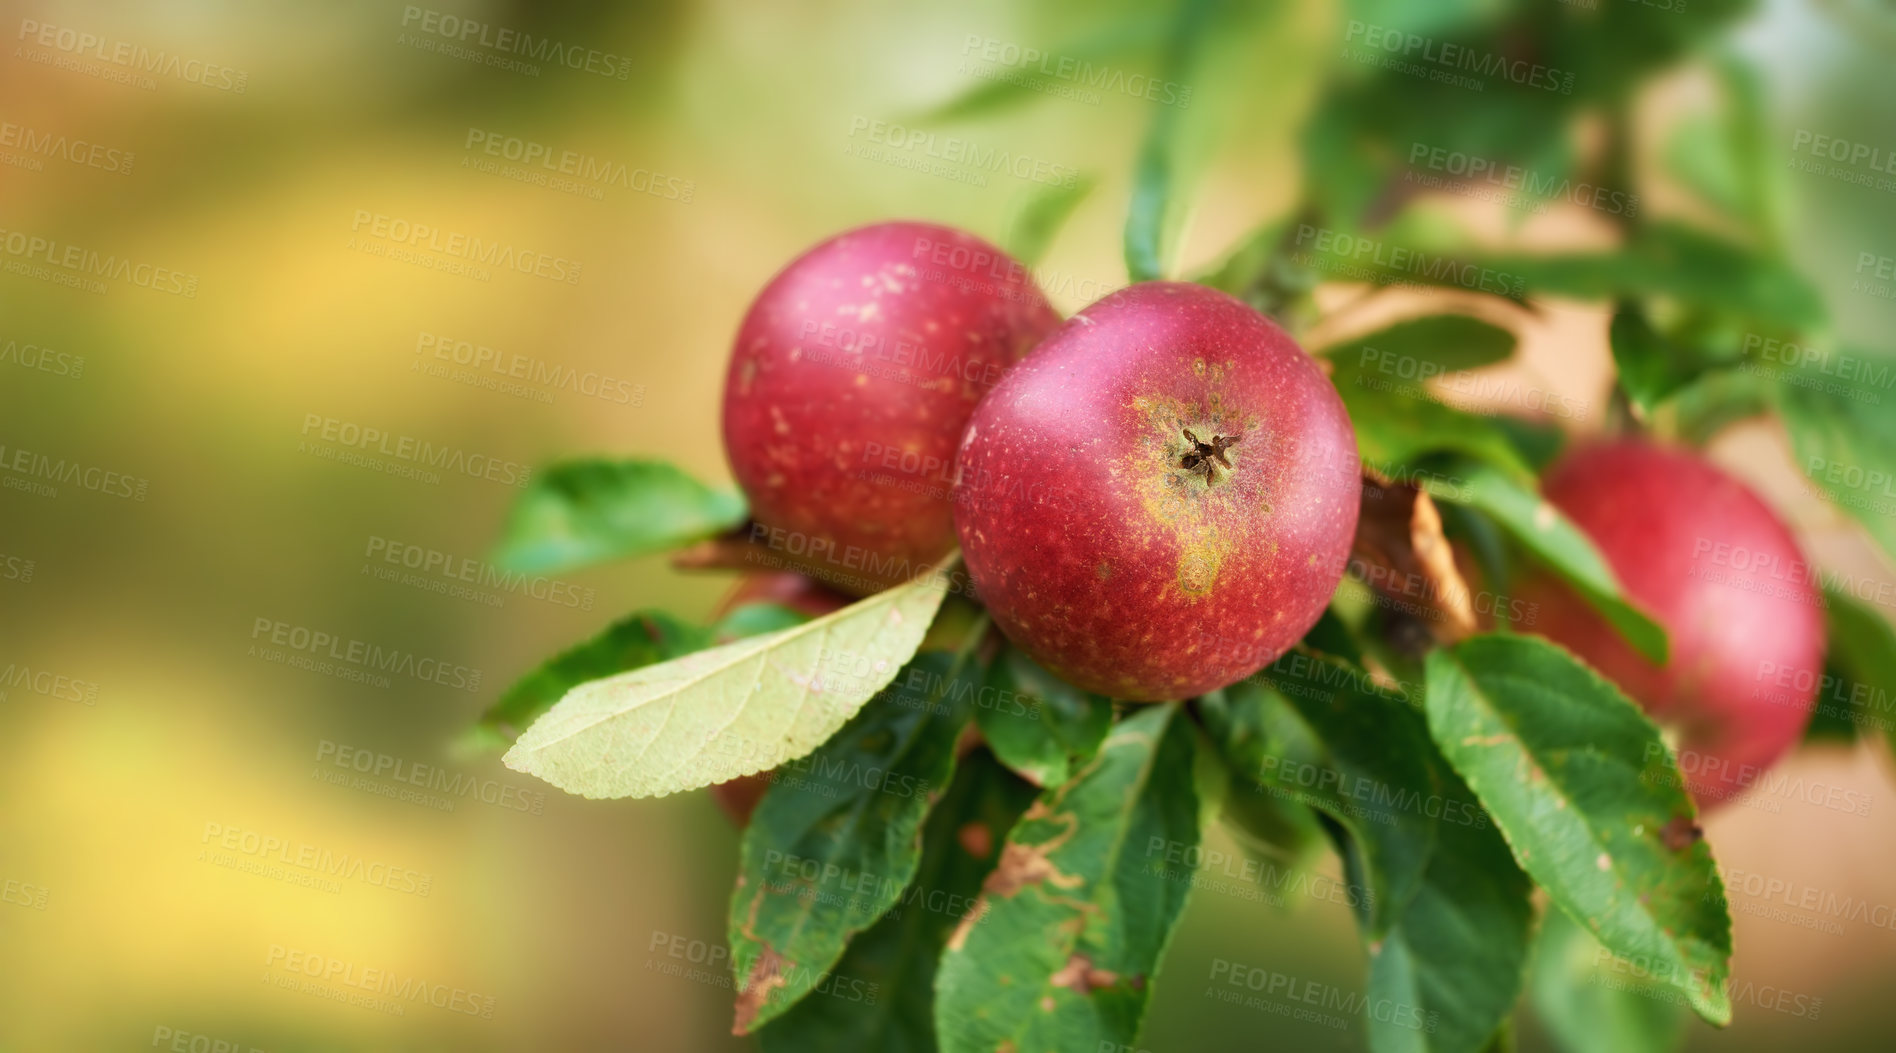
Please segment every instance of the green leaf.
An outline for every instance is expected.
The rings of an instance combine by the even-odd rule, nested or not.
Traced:
[[[1406,320],[1367,335],[1324,346],[1315,352],[1364,370],[1372,365],[1393,370],[1393,377],[1419,383],[1433,376],[1490,365],[1507,359],[1515,350],[1516,338],[1509,330],[1467,315],[1447,314]]]
[[[1262,224],[1246,235],[1217,266],[1194,276],[1193,281],[1218,289],[1241,299],[1247,299],[1249,292],[1266,281],[1273,270],[1285,261],[1285,238],[1291,224],[1290,216],[1280,216]]]
[[[1338,658],[1350,665],[1360,667],[1362,663],[1361,649],[1350,628],[1331,606],[1326,608],[1300,642],[1303,647],[1327,656]]]
[[[488,743],[508,743],[570,690],[583,683],[686,655],[711,645],[713,633],[659,611],[640,611],[621,619],[596,636],[556,655],[516,682],[482,715],[476,727]]]
[[[1068,88],[1068,81],[1040,70],[1046,65],[1058,72],[1061,60],[1097,67],[1127,63],[1149,49],[1151,41],[1165,29],[1161,16],[1141,13],[1127,17],[1086,38],[1070,40],[1045,50],[1042,57],[1027,68],[1007,69],[1000,64],[982,59],[979,51],[965,57],[984,64],[979,68],[1007,74],[980,82],[914,118],[922,123],[947,122],[989,117],[1021,105],[1054,97]],[[969,76],[969,64],[964,62],[961,72]]]
[[[513,509],[496,561],[513,570],[532,573],[555,571],[606,560],[667,551],[735,527],[744,521],[747,511],[745,500],[737,493],[711,489],[668,463],[652,460],[591,458],[557,463],[538,474]]]
[[[1555,461],[1566,446],[1566,436],[1556,425],[1509,416],[1496,416],[1489,419],[1498,430],[1505,434],[1520,456],[1540,475]]]
[[[1782,167],[1769,157],[1771,138],[1766,110],[1766,88],[1759,67],[1729,48],[1716,55],[1709,65],[1722,91],[1718,111],[1691,114],[1681,120],[1668,141],[1664,157],[1670,170],[1703,200],[1737,220],[1762,239],[1775,242],[1781,205],[1777,176]]]
[[[1825,588],[1828,648],[1825,679],[1816,698],[1819,716],[1842,721],[1856,728],[1880,733],[1896,748],[1896,673],[1896,633],[1884,617],[1846,593],[1833,588]]]
[[[1112,721],[1111,701],[1083,691],[1052,675],[1015,647],[1005,646],[990,668],[984,696],[974,716],[985,741],[1003,763],[1035,785],[1045,788],[1057,787],[1094,756]]]
[[[1684,1036],[1687,1017],[1675,992],[1642,976],[1627,964],[1609,956],[1588,932],[1559,912],[1552,912],[1543,920],[1530,982],[1531,1004],[1563,1053],[1666,1053],[1677,1048]]]
[[[1412,1007],[1415,1013],[1372,1013],[1368,1025],[1372,1053],[1468,1053],[1485,1048],[1506,1022],[1521,989],[1534,918],[1531,883],[1514,862],[1501,835],[1484,812],[1473,808],[1445,812],[1419,888],[1392,918],[1388,932],[1379,940],[1370,940],[1369,1004]],[[1442,801],[1472,801],[1473,795],[1430,745],[1427,754],[1442,770]]]
[[[1179,173],[1179,142],[1186,109],[1178,106],[1155,106],[1152,120],[1136,161],[1124,242],[1129,279],[1134,282],[1156,280],[1164,276]],[[1160,79],[1181,83],[1189,80],[1220,4],[1215,0],[1180,0],[1160,66]]]
[[[774,767],[807,754],[830,737],[914,655],[946,593],[945,563],[931,573],[794,628],[734,642],[580,686],[567,694],[521,736],[503,759],[508,766],[589,798],[658,796],[704,786]]]
[[[1786,369],[1777,390],[1777,402],[1801,470],[1834,503],[1856,518],[1889,556],[1896,559],[1896,414],[1878,401],[1859,400],[1851,383],[1825,377],[1806,369]],[[1887,361],[1886,356],[1845,354],[1841,357],[1871,362]]]
[[[1349,0],[1344,6],[1350,18],[1376,25],[1393,36],[1396,32],[1436,36],[1467,30],[1477,25],[1484,16],[1492,16],[1494,9],[1489,0],[1444,0],[1422,6],[1405,0]]]
[[[729,912],[729,936],[738,993],[735,1032],[742,1035],[781,1015],[816,988],[841,958],[850,939],[893,908],[914,875],[920,859],[922,821],[952,776],[957,742],[980,678],[960,656],[931,653],[917,657],[898,679],[810,757],[778,768],[743,837],[738,881]]]
[[[1371,959],[1369,1001],[1372,1051],[1478,1051],[1505,1019],[1519,991],[1532,917],[1529,886],[1492,823],[1434,747],[1420,716],[1405,700],[1376,689],[1361,670],[1294,653],[1270,668],[1258,683],[1242,683],[1199,701],[1203,722],[1234,767],[1250,772],[1291,804],[1319,809],[1341,833],[1349,872],[1371,891],[1358,910]]]
[[[1208,731],[1238,778],[1247,778],[1276,797],[1326,813],[1346,830],[1362,849],[1372,903],[1367,928],[1378,939],[1420,885],[1445,803],[1466,815],[1473,798],[1446,803],[1434,770],[1428,765],[1428,735],[1407,702],[1376,691],[1365,675],[1341,663],[1294,651],[1255,676],[1200,699],[1199,710]]]
[[[807,623],[811,616],[779,604],[770,602],[747,603],[732,611],[713,627],[713,634],[720,641],[756,636],[791,628]]]
[[[1737,162],[1731,151],[1722,122],[1713,113],[1700,113],[1684,116],[1672,130],[1665,148],[1665,159],[1668,169],[1702,200],[1731,216],[1739,216],[1743,210],[1742,180]]]
[[[1508,474],[1469,459],[1449,463],[1439,474],[1421,479],[1422,487],[1438,499],[1484,511],[1570,586],[1644,657],[1663,666],[1670,650],[1664,628],[1628,600],[1613,571],[1586,535],[1552,504]]]
[[[1668,338],[1656,331],[1639,305],[1628,300],[1617,305],[1609,331],[1609,340],[1618,375],[1618,383],[1630,399],[1646,413],[1652,413],[1658,405],[1720,363],[1709,360],[1704,353]]]
[[[1219,817],[1242,845],[1254,855],[1263,856],[1274,874],[1279,867],[1300,868],[1308,861],[1323,838],[1323,830],[1314,811],[1307,806],[1263,790],[1253,776],[1229,770]]]
[[[1618,690],[1557,646],[1535,637],[1489,634],[1429,653],[1426,665],[1428,722],[1435,741],[1493,816],[1518,862],[1560,907],[1615,953],[1630,960],[1654,963],[1653,972],[1682,991],[1702,1017],[1719,1026],[1729,1022],[1728,974],[1732,931],[1721,882],[1709,849],[1696,833],[1694,806],[1681,787],[1675,760],[1652,723]]]
[[[1077,207],[1097,185],[1096,177],[1088,174],[1079,176],[1069,184],[1037,187],[1027,198],[1009,224],[1004,246],[1010,255],[1028,267],[1037,266],[1057,234]]]
[[[1008,837],[999,866],[986,878],[980,900],[948,943],[936,980],[936,1028],[944,1053],[984,1053],[1009,1044],[1020,1050],[1092,1050],[1135,1041],[1160,959],[1182,910],[1190,887],[1138,862],[1153,843],[1189,850],[1199,842],[1199,809],[1193,787],[1193,730],[1177,705],[1148,705],[1116,725],[1090,767],[1063,786],[1043,793]]]
[[[1663,296],[1685,304],[1745,319],[1776,329],[1805,332],[1821,329],[1827,317],[1820,295],[1788,262],[1694,228],[1668,221],[1641,226],[1635,240],[1618,249],[1594,253],[1496,258],[1488,266],[1521,277],[1534,292],[1584,300],[1621,299]]]
[[[1735,369],[1704,374],[1677,392],[1667,409],[1672,418],[1671,431],[1677,441],[1687,446],[1704,447],[1721,431],[1737,421],[1768,413],[1771,407],[1772,383],[1749,363]]]
[[[1383,473],[1406,479],[1427,455],[1444,452],[1459,453],[1490,463],[1527,481],[1535,475],[1507,433],[1493,418],[1465,412],[1441,403],[1419,383],[1393,373],[1338,361],[1331,378],[1353,422],[1360,458]]]
[[[893,1053],[934,1053],[934,982],[939,956],[963,913],[969,908],[997,858],[1003,839],[1033,798],[1034,788],[1010,773],[985,750],[976,750],[960,762],[948,791],[930,812],[924,830],[920,864],[895,909],[852,940],[832,974],[850,979],[847,991],[854,996],[860,981],[875,997],[806,997],[757,1033],[764,1053],[833,1053],[844,1050],[872,1050]]]

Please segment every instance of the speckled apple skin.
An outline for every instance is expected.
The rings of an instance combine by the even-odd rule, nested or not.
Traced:
[[[1536,630],[1569,649],[1618,684],[1660,724],[1676,728],[1684,777],[1703,809],[1739,796],[1800,739],[1823,669],[1825,630],[1819,593],[1792,533],[1751,490],[1694,453],[1635,440],[1587,445],[1565,456],[1543,479],[1543,495],[1589,535],[1630,596],[1668,631],[1671,660],[1662,668],[1645,660],[1573,593],[1545,576],[1536,576],[1520,590],[1520,598],[1539,605]],[[1718,544],[1745,550],[1743,560],[1718,556]],[[1788,686],[1779,685],[1775,670],[1796,670]]]
[[[723,432],[728,459],[763,531],[754,535],[788,561],[844,592],[862,594],[906,580],[942,559],[954,545],[950,493],[954,452],[968,416],[1005,370],[1059,324],[1059,318],[1024,268],[999,249],[963,231],[924,222],[889,222],[846,232],[816,246],[784,268],[759,294],[740,326],[727,376],[723,409]]]
[[[1075,685],[1120,699],[1150,701],[1193,697],[1250,675],[1293,645],[1321,615],[1344,571],[1358,514],[1360,485],[1352,426],[1334,388],[1312,359],[1273,322],[1224,293],[1193,284],[1153,282],[1123,288],[1080,312],[1004,377],[971,418],[957,461],[956,525],[969,573],[999,627],[1034,658]],[[1184,467],[1187,428],[1206,443],[1215,435],[1238,436],[1214,482]]]

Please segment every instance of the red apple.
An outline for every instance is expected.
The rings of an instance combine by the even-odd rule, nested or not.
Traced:
[[[891,222],[847,232],[813,247],[775,276],[753,302],[738,332],[724,390],[723,431],[727,456],[753,510],[752,540],[771,547],[786,563],[858,596],[907,579],[941,560],[955,544],[949,490],[955,446],[974,406],[1002,374],[1060,321],[1023,267],[1000,250],[966,232],[922,222]]]
[[[1319,367],[1275,323],[1222,292],[1191,284],[1154,282],[1127,287],[1086,308],[1007,374],[974,412],[958,455],[956,524],[970,576],[1001,630],[1039,662],[1079,687],[1123,699],[1147,701],[1193,697],[1251,674],[1293,645],[1323,612],[1345,569],[1358,512],[1360,486],[1353,431],[1341,401]]]
[[[1671,658],[1663,668],[1646,661],[1567,588],[1538,575],[1519,590],[1521,598],[1539,602],[1538,630],[1593,665],[1676,734],[1681,772],[1703,808],[1739,795],[1799,740],[1821,678],[1825,638],[1821,596],[1812,583],[1813,573],[1788,528],[1753,492],[1694,453],[1631,440],[1584,447],[1566,456],[1543,480],[1543,495],[1591,537],[1631,598],[1668,631]]]

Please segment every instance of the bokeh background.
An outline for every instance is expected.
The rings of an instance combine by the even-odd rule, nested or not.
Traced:
[[[1004,173],[942,175],[862,155],[873,120],[929,128],[1097,178],[1040,272],[1056,305],[1070,312],[1125,280],[1119,245],[1130,169],[1151,105],[1124,93],[1042,98],[918,125],[918,117],[982,84],[984,43],[1091,49],[1131,72],[1153,69],[1165,4],[850,1],[630,3],[587,13],[533,3],[13,3],[0,14],[0,235],[159,267],[74,288],[10,246],[0,264],[0,446],[84,466],[80,481],[0,491],[0,709],[7,729],[0,798],[0,1050],[164,1049],[177,1034],[257,1049],[731,1049],[728,989],[656,972],[676,948],[721,944],[737,837],[705,794],[634,803],[574,800],[454,745],[486,702],[536,660],[641,605],[704,616],[731,579],[679,574],[656,557],[565,575],[591,609],[515,594],[452,595],[377,576],[377,553],[394,544],[482,560],[517,488],[469,473],[409,478],[335,457],[345,429],[376,429],[514,466],[584,451],[659,453],[706,479],[726,480],[716,412],[728,342],[749,298],[788,258],[833,231],[886,217],[928,217],[999,239],[1038,184]],[[1193,101],[1208,114],[1178,269],[1195,270],[1298,194],[1297,135],[1352,13],[1337,2],[1262,4]],[[1359,991],[1364,957],[1343,904],[1292,899],[1289,909],[1203,892],[1193,900],[1153,1000],[1143,1049],[1364,1049],[1363,1027],[1326,1028],[1205,998],[1207,964],[1220,956]],[[1874,0],[1770,0],[1719,42],[1766,71],[1773,160],[1788,167],[1798,128],[1896,148],[1896,17]],[[1896,929],[1849,922],[1833,933],[1738,912],[1736,978],[1822,1000],[1815,1018],[1742,1005],[1728,1032],[1690,1024],[1692,1049],[1888,1048]],[[1801,752],[1788,770],[1869,796],[1865,817],[1794,802],[1722,810],[1708,831],[1723,863],[1896,907],[1896,782],[1880,745]],[[1784,171],[1793,255],[1824,293],[1845,336],[1886,346],[1896,304],[1852,290],[1859,253],[1896,254],[1896,194]],[[1826,565],[1888,578],[1851,526],[1806,495],[1774,428],[1735,428],[1713,453],[1771,496]],[[1602,312],[1558,305],[1531,321],[1519,372],[1601,405],[1608,372]],[[398,1014],[281,988],[291,952],[446,984],[491,1016],[410,1003]],[[368,684],[289,664],[267,639],[282,626],[405,651],[450,668],[447,685],[402,673]],[[459,273],[407,259],[381,226],[422,225],[548,257],[542,272]],[[600,395],[532,381],[475,385],[439,372],[462,345],[623,381]],[[549,37],[584,58],[580,67],[509,68],[478,42],[455,54],[437,28],[449,17]],[[1469,221],[1494,238],[1541,246],[1598,240],[1598,218],[1569,209],[1509,220],[1463,200]],[[530,145],[582,155],[623,176],[543,185],[509,176],[505,151]],[[418,802],[388,795],[393,776],[352,785],[344,750],[474,789]],[[295,861],[304,850],[364,860],[364,876],[312,883]],[[1688,77],[1640,99],[1650,113],[1690,104],[1698,88]],[[182,60],[131,76],[109,57],[122,45]],[[1524,1017],[1522,1047],[1548,1048]]]

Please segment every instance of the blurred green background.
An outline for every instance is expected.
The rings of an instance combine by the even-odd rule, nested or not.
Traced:
[[[988,43],[1098,54],[1129,73],[1153,70],[1166,9],[1125,3],[632,3],[602,12],[432,0],[431,4],[8,3],[0,92],[0,243],[0,325],[0,462],[25,452],[84,468],[74,480],[0,491],[0,701],[11,743],[0,781],[0,1050],[165,1048],[179,1034],[251,1049],[729,1049],[729,990],[652,969],[721,942],[737,837],[704,794],[647,802],[580,802],[451,747],[486,702],[533,661],[640,605],[705,615],[730,579],[681,575],[656,558],[562,576],[594,601],[588,610],[520,594],[457,595],[376,574],[390,545],[480,560],[518,489],[462,471],[415,479],[335,457],[350,426],[522,466],[581,451],[657,452],[705,478],[725,480],[716,411],[728,342],[750,297],[784,261],[837,229],[894,216],[940,219],[998,239],[1039,184],[1005,172],[947,177],[865,151],[877,120],[966,139],[1100,179],[1043,262],[1051,298],[1069,313],[1124,279],[1119,240],[1132,160],[1152,106],[1124,92],[1045,97],[925,123],[921,115],[982,85]],[[1196,185],[1178,253],[1193,271],[1298,195],[1298,134],[1353,12],[1340,4],[1262,4],[1194,87]],[[1142,1049],[1364,1049],[1361,1022],[1337,1029],[1207,999],[1209,963],[1225,958],[1360,992],[1363,956],[1342,903],[1291,901],[1292,911],[1207,891],[1195,897],[1158,986]],[[1767,70],[1778,163],[1799,127],[1896,148],[1888,5],[1781,1],[1767,4],[1728,39]],[[1896,931],[1855,924],[1830,934],[1738,913],[1736,977],[1823,999],[1816,1019],[1741,1006],[1729,1032],[1690,1024],[1692,1049],[1886,1048]],[[1871,795],[1868,818],[1805,807],[1726,809],[1709,824],[1721,861],[1896,904],[1888,759],[1870,744],[1799,754],[1791,769]],[[1887,340],[1893,304],[1851,290],[1859,252],[1896,253],[1896,195],[1785,171],[1794,252],[1856,340]],[[1774,431],[1740,427],[1713,452],[1775,497],[1823,560],[1882,576],[1848,526],[1803,496]],[[280,626],[329,634],[479,673],[472,691],[401,673],[367,684],[275,660],[269,638]],[[1602,312],[1567,308],[1534,329],[1519,368],[1599,400],[1606,373]],[[399,1014],[281,987],[292,953],[443,985],[445,1008],[408,1001]],[[541,274],[490,267],[485,279],[409,262],[376,223],[422,225],[552,258]],[[191,296],[140,268],[75,289],[29,258],[40,243],[191,275]],[[346,784],[345,749],[393,766],[439,765],[451,808],[392,797],[393,768],[367,788]],[[543,185],[507,175],[507,149],[586,157],[606,177]],[[436,375],[462,342],[529,365],[511,389]],[[499,65],[501,30],[555,40],[581,67]],[[1590,217],[1556,212],[1499,232],[1527,243],[1588,236]],[[626,380],[624,401],[531,378],[535,363]],[[361,859],[363,876],[306,884],[302,851]],[[1640,101],[1658,112],[1692,98],[1687,82]],[[447,48],[454,18],[482,27],[462,53]],[[103,472],[145,481],[144,498],[117,496]],[[158,52],[150,73],[114,74]],[[1522,1046],[1547,1048],[1527,1021]]]

